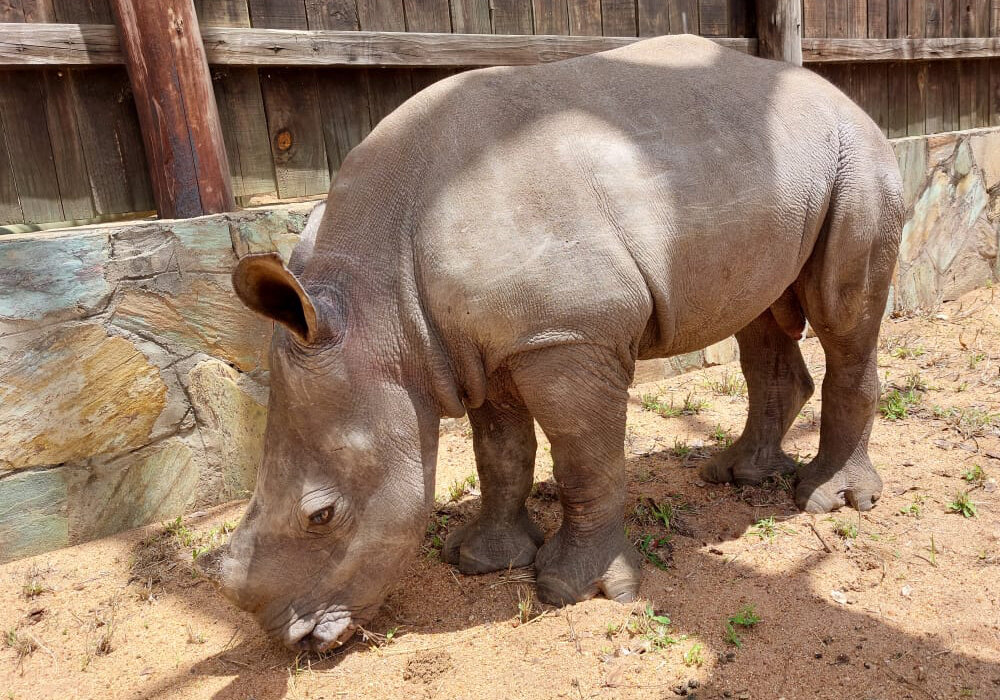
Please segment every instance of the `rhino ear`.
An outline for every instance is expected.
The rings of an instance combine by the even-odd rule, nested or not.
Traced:
[[[233,287],[242,302],[252,310],[283,325],[305,343],[312,343],[319,338],[319,321],[315,304],[296,277],[285,265],[277,252],[246,255],[239,262],[232,276]]]

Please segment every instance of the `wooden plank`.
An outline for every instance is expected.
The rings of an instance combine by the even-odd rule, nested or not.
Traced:
[[[646,37],[670,34],[668,1],[662,0],[638,0],[637,11],[638,36]]]
[[[906,65],[907,91],[907,136],[922,135],[926,133],[927,83],[928,75],[928,63],[916,63]]]
[[[46,101],[46,119],[56,171],[63,212],[65,219],[90,219],[96,214],[91,192],[85,157],[82,145],[72,88],[67,71],[49,70],[43,73]]]
[[[926,3],[930,0],[910,0],[907,17],[908,23],[908,36],[912,38],[924,38],[927,36],[926,31],[926,21],[927,7]]]
[[[534,21],[534,33],[544,35],[568,35],[570,31],[568,7],[566,0],[533,0],[532,5]]]
[[[945,74],[941,68],[943,64],[935,62],[928,64],[926,115],[925,123],[926,133],[931,134],[939,133],[947,130],[945,126],[946,119],[945,115],[946,109],[944,87]]]
[[[49,222],[64,220],[52,147],[47,129],[38,127],[45,121],[45,97],[42,83],[30,72],[18,71],[0,73],[0,118],[3,122],[7,150],[25,223]]]
[[[889,0],[868,0],[867,9],[867,38],[888,38]]]
[[[932,64],[942,73],[941,86],[943,108],[942,113],[942,131],[954,131],[959,129],[960,120],[959,67],[961,61],[945,61]]]
[[[698,0],[672,0],[669,9],[669,20],[672,34],[687,33],[699,34],[700,29],[700,10]]]
[[[261,87],[267,118],[269,139],[274,163],[279,197],[286,198],[326,193],[329,188],[330,181],[315,71],[300,69],[270,69],[261,73]]]
[[[825,0],[804,0],[803,7],[803,37],[818,37],[823,38],[827,37],[827,9]]]
[[[962,33],[961,26],[967,0],[941,0],[941,36],[948,37],[969,36]]]
[[[450,4],[453,31],[457,33],[480,34],[489,34],[492,30],[490,14],[489,0],[451,0]]]
[[[602,24],[600,0],[567,0],[567,5],[569,20],[569,34],[577,36],[600,36],[602,32]]]
[[[959,58],[987,58],[1000,55],[1000,38],[975,38],[899,39],[831,39],[807,38],[802,39],[803,58],[805,62],[907,61],[934,61]]]
[[[0,25],[0,65],[15,66],[44,65],[118,65],[123,62],[117,30],[113,25],[38,24],[8,23]]]
[[[369,87],[369,103],[372,128],[409,98],[413,93],[410,71],[405,69],[383,69],[369,71],[367,76]]]
[[[251,22],[253,27],[281,29],[303,29],[307,27],[307,19],[303,0],[248,0]]]
[[[247,0],[193,0],[198,17],[200,26],[208,26],[251,27]]]
[[[312,30],[356,30],[360,28],[357,6],[354,0],[305,0],[305,6],[308,28]]]
[[[634,0],[601,0],[603,36],[624,37],[632,37],[637,36],[637,26],[636,9]]]
[[[756,0],[729,0],[729,7],[730,27],[728,36],[733,37],[746,37],[756,34]],[[800,3],[799,15],[801,19],[801,1]]]
[[[492,28],[494,34],[523,35],[529,35],[533,33],[531,0],[491,0],[490,6],[492,10]]]
[[[867,8],[868,0],[848,0],[847,5],[847,36],[851,38],[867,38],[868,23]]]
[[[907,136],[907,96],[906,63],[888,63],[887,68],[887,87],[888,121],[887,135],[891,138],[898,138]]]
[[[344,159],[370,132],[371,126],[367,71],[347,68],[322,70],[318,74],[318,87],[328,165],[332,175],[338,171]]]
[[[726,0],[699,0],[699,33],[706,37],[719,37],[724,36],[728,33],[729,23],[729,8]]]
[[[129,77],[133,90],[150,171],[150,178],[160,217],[184,218],[235,210],[235,203],[221,123],[196,14],[190,0],[161,0],[156,7],[139,0],[113,0]]]
[[[996,60],[989,61],[990,69],[989,103],[990,117],[989,126],[1000,126],[1000,61]]]
[[[888,71],[892,66],[888,64],[866,64],[867,74],[869,103],[873,120],[880,126],[884,134],[888,135],[890,125],[889,102],[889,84]]]
[[[990,0],[990,25],[989,36],[996,37],[1000,37],[1000,0]]]
[[[796,65],[802,65],[801,6],[799,0],[757,0],[758,55],[762,57],[786,62]]]
[[[56,22],[64,23],[99,24],[114,24],[114,19],[109,0],[51,0]]]
[[[966,0],[959,3],[962,10],[961,19],[961,37],[985,37],[990,36],[990,0]]]
[[[827,37],[836,38],[848,37],[848,29],[849,17],[848,0],[828,0],[827,7]]]
[[[452,32],[449,0],[404,0],[404,6],[407,31],[422,32]]]
[[[127,74],[123,68],[109,69],[80,69],[69,74],[77,107],[77,117],[97,214],[147,211],[155,208],[135,106],[132,98]]]
[[[245,204],[247,199],[255,195],[277,195],[277,188],[259,76],[256,68],[230,67],[214,71],[213,80],[232,178],[234,194],[239,202]]]
[[[943,0],[924,0],[925,8],[925,31],[924,36],[928,38],[939,38],[944,36],[943,29]]]
[[[985,127],[989,122],[989,65],[984,61],[960,61],[958,66],[959,78],[958,86],[959,90],[959,129],[969,129]]]
[[[2,119],[0,119],[0,224],[23,223],[24,218],[19,199],[9,156],[6,145],[6,135]]]
[[[887,38],[902,38],[907,36],[908,32],[908,0],[888,0],[887,19]]]
[[[217,65],[274,66],[464,66],[523,65],[548,62],[620,47],[636,41],[633,37],[555,36],[497,36],[457,34],[353,32],[253,29],[222,27],[204,27],[201,32],[210,64]],[[85,27],[54,25],[0,24],[0,66],[55,65],[113,65],[121,62],[112,27]],[[1000,50],[997,39],[952,39],[918,42],[903,40],[842,40],[804,39],[803,48],[809,52],[809,61],[894,60],[995,56]],[[757,53],[756,39],[713,38],[720,45],[746,53]],[[111,44],[99,50],[97,59],[87,50],[94,35],[107,37]],[[55,27],[55,32],[36,32],[43,27]],[[38,44],[39,33],[50,37]],[[53,51],[53,43],[62,47]]]
[[[383,31],[402,32],[406,31],[404,10],[402,0],[357,0],[359,23],[361,29],[371,31]]]

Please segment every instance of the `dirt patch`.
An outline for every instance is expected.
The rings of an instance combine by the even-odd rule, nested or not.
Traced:
[[[872,438],[871,453],[886,485],[875,511],[814,517],[796,512],[787,482],[743,488],[705,484],[695,468],[740,433],[747,405],[737,365],[720,367],[633,389],[627,445],[629,535],[645,559],[640,602],[627,607],[599,599],[558,610],[537,603],[528,570],[467,578],[439,561],[440,545],[450,528],[474,515],[479,501],[469,433],[459,426],[442,437],[438,481],[439,507],[428,523],[427,537],[377,619],[343,651],[325,658],[296,657],[263,637],[250,616],[235,610],[192,570],[193,555],[222,541],[243,510],[241,504],[0,566],[0,690],[5,698],[256,698],[748,698],[1000,698],[1000,528],[996,484],[1000,466],[1000,318],[991,290],[981,290],[931,316],[886,321],[878,355],[885,393]],[[540,526],[551,535],[560,521],[547,444],[540,440],[535,488],[527,506]],[[789,454],[805,462],[816,452],[821,401],[817,394],[803,410],[784,443]],[[822,351],[812,338],[802,348],[817,381],[822,376]]]
[[[446,652],[437,653],[426,651],[417,653],[407,661],[403,674],[403,681],[415,680],[427,683],[450,670],[452,666],[450,655]]]

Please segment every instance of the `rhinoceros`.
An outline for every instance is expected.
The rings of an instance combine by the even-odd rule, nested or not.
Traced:
[[[637,596],[641,570],[624,532],[626,406],[636,361],[693,351],[736,334],[749,394],[748,420],[740,438],[700,470],[707,481],[753,483],[796,468],[780,442],[814,387],[797,344],[808,319],[827,356],[818,454],[797,473],[796,502],[806,512],[826,512],[845,505],[867,511],[880,496],[881,482],[866,453],[879,392],[875,350],[901,233],[903,208],[899,172],[892,150],[877,125],[836,88],[808,70],[748,56],[690,35],[648,39],[610,51],[544,65],[473,70],[442,80],[405,102],[348,155],[331,188],[322,220],[305,235],[286,266],[276,254],[247,255],[232,274],[235,292],[250,309],[276,322],[270,353],[270,402],[263,457],[252,499],[229,544],[203,562],[230,600],[255,614],[264,629],[293,649],[322,651],[335,647],[372,618],[421,539],[432,504],[440,418],[468,414],[482,494],[479,514],[447,537],[442,556],[466,575],[534,565],[539,599],[558,606],[601,594],[624,602]],[[547,542],[526,509],[536,448],[533,420],[549,438],[563,519]]]

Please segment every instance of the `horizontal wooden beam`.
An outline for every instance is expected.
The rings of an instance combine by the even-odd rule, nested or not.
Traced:
[[[202,35],[209,63],[223,65],[270,66],[464,66],[521,65],[553,61],[615,48],[634,42],[636,38],[569,36],[449,34],[339,31],[317,31],[203,27]],[[123,63],[116,27],[109,25],[81,25],[30,23],[0,23],[0,66],[15,67],[66,65],[111,65]],[[801,47],[805,63],[929,60],[1000,57],[1000,38],[875,39],[803,38]],[[757,40],[720,38],[717,43],[749,53],[757,53]]]
[[[439,33],[413,33],[342,31],[252,30],[212,27],[202,31],[210,62],[220,64],[258,66],[472,66],[525,65],[550,62],[617,48],[636,42],[637,38],[617,37],[523,35],[486,35]],[[755,50],[756,40],[719,38],[718,44],[746,52]]]
[[[63,65],[71,66],[84,65],[116,65],[124,63],[117,28],[113,25],[90,25],[35,23],[1,23],[0,28],[0,66],[21,67]]]
[[[497,35],[339,31],[320,31],[203,27],[202,36],[209,63],[219,65],[258,66],[467,66],[524,65],[555,61],[615,48],[635,42],[637,38],[527,35]],[[116,27],[108,25],[83,25],[0,23],[0,66],[107,65],[123,63]],[[717,43],[748,53],[756,53],[756,39],[718,38]]]
[[[858,39],[802,38],[803,61],[807,63],[870,62],[1000,57],[1000,38],[988,38],[875,39]]]

